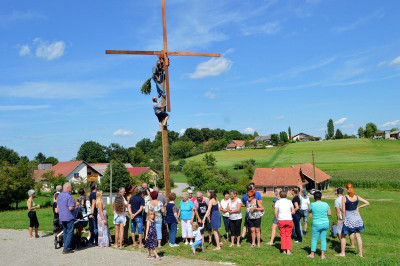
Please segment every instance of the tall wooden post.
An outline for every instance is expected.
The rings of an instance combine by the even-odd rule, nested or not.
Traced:
[[[171,192],[170,179],[169,155],[168,131],[168,130],[166,126],[162,126],[162,135],[163,155],[163,167],[164,177],[165,191],[167,198],[168,198]],[[164,105],[166,104],[166,99],[162,95],[161,100],[161,104]],[[163,82],[162,85],[165,91],[165,82]],[[164,110],[162,111],[165,111],[165,107]]]
[[[312,151],[313,166],[314,181],[315,185],[314,183],[315,189],[316,191],[318,187],[317,184],[316,176],[315,171],[315,165],[314,156],[314,152]]]

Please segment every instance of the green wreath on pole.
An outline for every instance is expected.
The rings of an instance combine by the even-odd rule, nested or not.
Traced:
[[[149,79],[145,81],[141,88],[141,93],[144,94],[149,95],[151,92],[151,78],[149,78]]]

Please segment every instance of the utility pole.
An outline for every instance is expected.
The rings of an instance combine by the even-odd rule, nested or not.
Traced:
[[[110,161],[110,204],[112,204],[112,164]]]
[[[317,186],[318,188],[317,183],[315,171],[315,164],[314,155],[314,151],[312,151],[313,166],[314,180],[315,186],[315,190],[317,190]]]

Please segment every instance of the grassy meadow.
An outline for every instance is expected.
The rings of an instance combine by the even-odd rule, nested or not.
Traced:
[[[270,239],[272,219],[273,219],[272,198],[264,198],[263,203],[266,213],[262,219],[262,237],[263,241],[261,249],[250,247],[250,243],[244,241],[240,248],[234,247],[230,248],[229,243],[224,241],[221,251],[211,251],[216,246],[205,244],[205,253],[199,253],[195,256],[191,256],[190,246],[185,246],[181,240],[181,233],[178,229],[178,242],[181,246],[174,249],[165,244],[158,252],[165,256],[178,256],[216,262],[229,262],[246,265],[285,264],[289,265],[296,264],[304,265],[309,263],[328,264],[381,264],[386,265],[399,263],[400,255],[398,248],[398,241],[400,234],[397,223],[400,219],[400,196],[395,192],[386,192],[364,189],[355,191],[370,201],[371,206],[361,209],[361,214],[364,219],[366,230],[362,233],[365,259],[357,258],[357,249],[347,248],[347,258],[335,257],[338,250],[339,242],[337,238],[328,237],[328,249],[326,253],[327,260],[323,261],[319,257],[318,245],[316,258],[313,260],[306,257],[310,251],[312,219],[309,220],[309,232],[304,238],[302,243],[293,243],[293,256],[287,256],[280,253],[280,246],[279,229],[273,247],[266,244]],[[0,212],[0,228],[27,229],[29,222],[26,210]],[[40,224],[40,230],[51,233],[53,216],[51,208],[38,209],[37,213]],[[333,209],[334,205],[333,190],[326,194],[330,198],[325,200]],[[109,222],[112,235],[114,234],[114,227],[112,223],[112,215],[109,215]],[[140,250],[127,245],[124,250]],[[107,212],[112,214],[111,205],[107,205]],[[220,231],[221,235],[226,235],[222,224]],[[331,216],[331,222],[336,220],[336,216]],[[50,240],[49,245],[53,245]],[[386,218],[390,215],[390,219]]]
[[[332,176],[332,184],[342,185],[348,181],[356,183],[365,188],[374,187],[383,188],[400,189],[400,141],[363,139],[348,139],[344,140],[325,141],[315,142],[304,142],[292,143],[286,146],[263,149],[250,149],[212,152],[217,161],[216,167],[227,170],[231,173],[241,175],[244,170],[235,170],[234,165],[250,158],[256,160],[256,168],[265,167],[287,167],[295,164],[312,163],[312,150],[315,154],[315,163],[318,168],[325,171]],[[197,161],[203,159],[204,153],[187,159]]]

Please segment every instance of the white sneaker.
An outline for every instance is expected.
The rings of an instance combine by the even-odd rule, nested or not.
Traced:
[[[173,244],[172,247],[179,247],[179,244]]]
[[[190,243],[187,241],[183,244],[188,245]]]
[[[169,244],[170,247],[174,247],[174,245],[170,243]]]
[[[193,243],[193,241],[189,241],[191,242],[188,244],[192,245]]]

